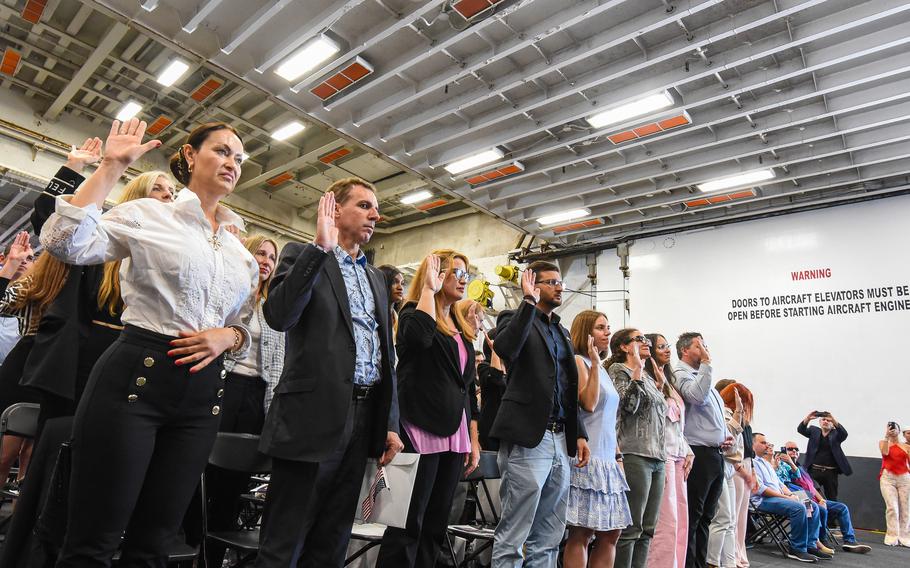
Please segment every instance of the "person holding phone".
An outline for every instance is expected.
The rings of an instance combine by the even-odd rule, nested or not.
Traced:
[[[886,505],[886,535],[884,541],[885,545],[910,547],[910,445],[899,441],[900,426],[895,422],[890,422],[886,425],[885,438],[879,441],[879,448],[883,459],[879,477],[881,492]]]
[[[809,413],[797,427],[797,432],[809,439],[805,456],[804,465],[812,477],[822,488],[825,498],[831,500],[837,500],[839,475],[852,475],[852,468],[841,447],[842,442],[847,438],[848,434],[843,425],[839,423],[831,413],[826,411],[814,411]],[[819,422],[819,426],[810,426],[809,422],[817,418]]]

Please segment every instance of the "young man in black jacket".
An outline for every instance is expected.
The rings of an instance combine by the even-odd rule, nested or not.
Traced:
[[[492,562],[495,568],[526,566],[555,566],[560,542],[564,534],[570,476],[570,457],[578,456],[577,467],[586,465],[590,455],[586,440],[587,436],[577,413],[577,370],[568,331],[561,325],[554,309],[561,304],[563,285],[558,267],[550,262],[537,261],[530,264],[522,276],[523,300],[518,310],[503,312],[498,319],[494,350],[502,358],[507,370],[505,392],[490,435],[500,441],[498,462],[502,477],[500,490],[502,514],[495,533]]]

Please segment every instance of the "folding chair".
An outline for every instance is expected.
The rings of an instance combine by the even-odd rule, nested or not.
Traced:
[[[209,464],[228,470],[245,473],[268,473],[271,469],[271,459],[258,451],[260,437],[258,435],[220,432],[210,454]],[[239,558],[235,566],[244,566],[254,560],[259,549],[259,529],[248,530],[242,529],[238,530],[209,532],[206,507],[207,499],[205,489],[205,476],[203,472],[201,484],[201,498],[203,510],[203,556],[206,543],[215,542],[220,543],[228,549],[237,551]]]
[[[749,518],[756,530],[747,538],[747,544],[756,544],[766,536],[770,538],[784,556],[786,557],[789,551],[789,537],[787,529],[789,525],[789,520],[785,517],[761,511],[757,509],[750,502],[749,509]]]
[[[37,431],[39,409],[39,405],[32,403],[15,403],[4,410],[0,416],[0,442],[4,436],[9,435],[25,438],[34,438]],[[18,498],[18,493],[2,489],[0,493],[3,497]],[[6,478],[0,481],[0,487],[7,482]],[[14,470],[17,474],[19,470]]]
[[[360,524],[355,522],[352,527],[351,540],[365,541],[367,544],[359,549],[350,556],[345,559],[344,566],[349,565],[375,547],[380,545],[387,525],[376,523],[366,523]]]
[[[494,507],[492,497],[485,480],[500,479],[500,474],[497,463],[497,452],[483,451],[480,457],[479,466],[465,481],[470,484],[469,499],[473,495],[480,520],[472,524],[462,525],[450,525],[447,530],[446,539],[448,549],[453,566],[460,568],[465,567],[487,549],[492,547],[495,529],[499,521],[499,516]],[[467,541],[466,552],[461,564],[457,561],[457,557],[451,537],[459,537]],[[490,506],[489,519],[482,505],[478,489],[482,490]],[[483,541],[477,549],[473,547],[475,541]]]

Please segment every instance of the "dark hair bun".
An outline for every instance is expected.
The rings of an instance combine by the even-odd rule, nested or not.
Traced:
[[[174,153],[169,160],[169,168],[174,176],[182,185],[186,186],[189,181],[189,174],[186,161],[183,156],[182,149]]]

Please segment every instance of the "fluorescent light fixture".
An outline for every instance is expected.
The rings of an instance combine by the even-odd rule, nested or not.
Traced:
[[[284,140],[293,136],[301,132],[305,129],[305,125],[298,121],[294,121],[285,125],[274,131],[271,135],[272,138],[276,140]]]
[[[775,178],[775,172],[771,169],[763,169],[725,177],[700,184],[696,186],[700,191],[705,192],[727,189],[740,186],[753,184]]]
[[[576,219],[588,216],[591,214],[590,209],[586,208],[582,208],[578,209],[574,209],[554,214],[541,217],[537,219],[538,223],[543,226],[547,225],[551,225]]]
[[[126,102],[117,114],[115,118],[121,122],[129,120],[137,115],[142,110],[142,106],[136,102],[131,100]]]
[[[288,81],[294,81],[327,60],[340,51],[340,46],[326,35],[321,34],[309,41],[276,69],[276,73]]]
[[[157,7],[159,3],[159,0],[143,0],[140,5],[144,11],[150,12],[154,11]]]
[[[590,116],[586,118],[587,122],[594,128],[599,128],[634,118],[663,109],[673,106],[675,103],[671,95],[666,90],[604,111]]]
[[[428,200],[432,197],[432,193],[428,190],[420,190],[407,195],[401,198],[400,203],[410,205],[417,203]]]
[[[189,65],[185,62],[176,58],[166,67],[156,79],[159,84],[168,87],[172,86],[175,82],[183,76],[189,68]]]
[[[503,158],[504,153],[497,148],[490,149],[457,161],[445,166],[445,170],[454,175],[470,170],[477,167]]]

